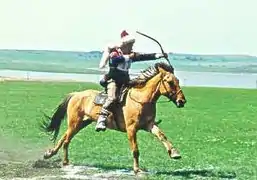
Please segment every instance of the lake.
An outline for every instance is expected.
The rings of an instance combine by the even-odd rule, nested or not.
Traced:
[[[176,76],[178,77],[182,86],[191,86],[214,87],[219,87],[242,88],[247,88],[252,89],[257,88],[257,74],[241,73],[228,73],[206,72],[193,72],[179,71],[175,71]],[[31,71],[5,70],[0,70],[0,76],[3,77],[23,79],[32,80],[43,80],[66,81],[90,82],[98,83],[102,75],[96,74],[86,74],[64,73],[41,72]],[[131,76],[132,78],[136,76],[139,72],[134,72]]]

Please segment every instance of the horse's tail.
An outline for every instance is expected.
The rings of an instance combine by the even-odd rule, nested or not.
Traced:
[[[44,115],[47,120],[43,121],[41,125],[41,128],[46,132],[54,133],[53,138],[52,136],[51,141],[55,142],[56,139],[58,135],[60,128],[61,123],[65,116],[67,112],[67,107],[70,100],[73,95],[71,92],[64,100],[63,98],[63,100],[56,109],[52,117],[50,117],[45,114]]]

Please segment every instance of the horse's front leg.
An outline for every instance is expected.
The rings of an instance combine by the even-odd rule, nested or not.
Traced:
[[[131,125],[132,126],[127,127],[127,133],[130,146],[131,151],[132,151],[134,163],[133,165],[133,169],[135,173],[136,175],[137,173],[142,171],[139,167],[139,152],[137,143],[137,139],[136,135],[137,131],[135,127]]]
[[[160,129],[157,125],[153,125],[153,126],[150,131],[153,134],[162,142],[166,149],[170,157],[174,159],[178,159],[182,157],[181,156],[178,151],[174,148],[172,144],[167,138],[165,135]]]

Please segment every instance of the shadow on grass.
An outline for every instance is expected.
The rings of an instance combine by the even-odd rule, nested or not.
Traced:
[[[187,178],[191,178],[195,176],[200,177],[204,177],[221,178],[232,179],[236,178],[236,173],[232,171],[221,171],[213,169],[214,170],[210,169],[183,169],[185,170],[170,171],[172,172],[164,171],[157,172],[154,174],[159,175],[175,176],[179,176]]]
[[[143,169],[144,173],[151,176],[163,176],[182,177],[190,179],[193,178],[199,178],[204,177],[202,178],[207,178],[228,179],[235,179],[237,174],[233,171],[222,170],[216,169],[197,169],[189,168],[187,169],[182,169],[171,171],[155,171]],[[120,173],[129,173],[129,174],[133,173],[133,172],[132,168],[128,166],[124,166],[106,165],[95,163],[97,164],[90,165],[82,164],[78,163],[80,164],[72,164],[75,166],[81,166],[97,168],[101,170],[108,171],[120,171]],[[54,168],[59,168],[62,166],[59,166],[60,161],[61,160],[58,159],[50,161],[40,160],[36,161],[33,165],[34,168],[51,168],[56,167]]]
[[[144,170],[146,174],[153,176],[166,175],[164,176],[182,177],[190,179],[196,177],[194,178],[199,178],[203,177],[204,178],[208,178],[227,179],[234,179],[236,178],[236,174],[234,171],[230,171],[215,169],[195,169],[192,168],[188,169],[183,169],[171,171],[155,171],[143,169]],[[132,168],[131,168],[127,166],[111,166],[100,164],[94,164],[94,165],[90,167],[95,167],[103,170],[110,171],[114,170],[117,171],[117,170],[123,172],[132,172]],[[78,165],[83,166],[82,164],[76,164]]]

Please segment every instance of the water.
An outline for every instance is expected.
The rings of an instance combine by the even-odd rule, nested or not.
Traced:
[[[241,73],[225,73],[203,72],[195,72],[175,71],[176,76],[178,77],[182,86],[186,86],[217,87],[243,88],[248,88],[250,89],[257,88],[257,74]],[[41,72],[29,71],[5,70],[0,70],[0,77],[5,77],[32,80],[44,80],[67,81],[90,82],[98,83],[102,76],[98,74],[86,74],[64,73]],[[134,71],[131,75],[132,78],[135,77],[138,72]]]
[[[6,77],[16,79],[36,80],[45,80],[64,81],[70,81],[89,82],[98,82],[100,79],[100,75],[94,74],[84,74],[66,73],[60,73],[44,72],[28,71],[10,70],[0,70],[0,77]]]
[[[185,85],[186,86],[194,86],[215,87],[220,87],[241,88],[249,88],[254,89],[252,88],[257,88],[257,74],[251,74],[245,73],[247,74],[241,73],[223,73],[203,72],[176,72],[177,77],[180,79],[181,84]]]

